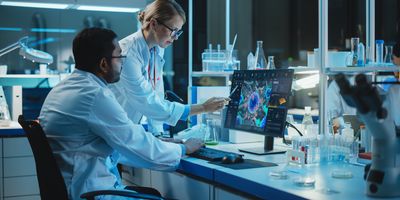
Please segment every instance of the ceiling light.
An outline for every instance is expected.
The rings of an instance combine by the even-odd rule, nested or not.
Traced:
[[[65,9],[69,7],[69,5],[67,4],[51,3],[33,2],[27,2],[9,1],[1,1],[0,5],[6,6],[10,6],[27,7],[40,8],[57,9]]]
[[[115,7],[97,6],[80,5],[75,9],[80,10],[97,11],[115,12],[121,12],[134,13],[139,11],[141,9],[137,8],[133,8]]]

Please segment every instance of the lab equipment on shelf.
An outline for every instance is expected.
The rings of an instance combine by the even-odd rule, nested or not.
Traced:
[[[358,38],[354,37],[356,38],[351,38],[351,52],[348,57],[346,62],[347,66],[355,66],[357,65],[358,57],[358,52],[359,38]]]
[[[209,48],[205,50],[202,54],[202,69],[204,72],[215,71],[221,71],[219,72],[226,71],[232,71],[240,68],[240,62],[237,58],[237,51],[233,49],[222,50],[220,49],[220,45],[217,45],[217,49],[212,49],[212,44],[209,44]]]
[[[255,69],[254,62],[255,57],[254,56],[251,51],[250,53],[249,51],[249,53],[247,57],[247,69],[249,70],[253,70]]]
[[[257,41],[257,47],[255,55],[254,64],[254,69],[258,70],[263,69],[267,69],[267,63],[264,52],[263,47],[263,41]]]
[[[274,61],[274,56],[268,56],[268,60],[267,69],[276,69]]]
[[[376,40],[376,63],[378,64],[382,64],[384,62],[383,59],[384,40]]]
[[[384,62],[388,64],[392,64],[393,62],[393,46],[391,45],[386,45],[385,48],[385,53]]]
[[[365,47],[363,43],[361,41],[358,45],[358,55],[357,66],[365,66]]]

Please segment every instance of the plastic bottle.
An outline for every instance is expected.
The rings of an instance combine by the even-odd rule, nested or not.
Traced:
[[[348,148],[348,155],[346,156],[350,163],[355,162],[358,156],[359,147],[358,146],[358,142],[354,140],[354,131],[351,127],[351,124],[349,123],[345,123],[345,126],[343,130],[342,131],[342,136],[344,137],[345,143],[345,147]]]
[[[256,70],[262,69],[266,69],[267,63],[264,52],[263,47],[263,41],[257,41],[257,47],[255,55],[255,57],[254,61],[255,61],[254,65]]]
[[[304,131],[304,135],[310,135],[312,134],[312,130],[313,122],[311,114],[311,108],[310,106],[306,106],[305,108],[305,112],[302,122],[303,129]]]
[[[247,68],[248,70],[252,70],[256,69],[253,67],[255,67],[254,62],[254,54],[253,56],[252,52],[249,52],[248,56],[247,57]]]
[[[342,135],[347,139],[347,138],[350,139],[354,140],[354,131],[351,127],[351,124],[349,123],[345,123],[344,128],[342,131]]]
[[[383,63],[383,52],[384,44],[384,40],[376,40],[376,63],[380,64]]]
[[[357,66],[365,66],[365,47],[361,41],[358,45],[358,55]]]
[[[274,60],[274,56],[268,56],[268,63],[266,69],[277,69],[275,67]]]

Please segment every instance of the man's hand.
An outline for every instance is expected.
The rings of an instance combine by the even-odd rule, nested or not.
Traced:
[[[202,140],[195,138],[191,138],[187,140],[184,143],[186,150],[186,154],[190,154],[196,151],[205,145],[204,144],[202,141]]]
[[[213,112],[217,110],[221,109],[226,105],[228,104],[231,99],[230,98],[218,97],[212,97],[202,104],[204,110],[202,111],[205,112]]]

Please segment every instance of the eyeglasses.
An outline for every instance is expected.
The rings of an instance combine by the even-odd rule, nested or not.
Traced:
[[[183,32],[183,30],[175,28],[176,29],[173,29],[163,23],[159,21],[157,22],[159,23],[165,27],[169,30],[171,31],[170,36],[173,38],[177,38],[175,39],[179,38],[179,37]]]
[[[124,62],[124,61],[127,56],[125,55],[121,55],[117,56],[112,56],[109,58],[117,58],[121,59],[122,62]]]
[[[124,55],[120,55],[118,56],[111,56],[111,58],[121,58],[122,59],[128,57]]]

